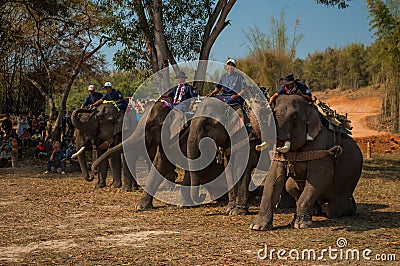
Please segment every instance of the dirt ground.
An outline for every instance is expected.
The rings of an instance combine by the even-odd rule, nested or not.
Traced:
[[[188,209],[171,208],[156,200],[154,211],[136,212],[134,208],[142,192],[121,193],[117,188],[94,189],[94,183],[85,182],[79,173],[55,174],[44,175],[45,165],[44,161],[29,159],[22,160],[18,168],[0,168],[0,265],[229,265],[309,265],[341,265],[349,263],[359,265],[389,265],[399,265],[400,255],[400,157],[398,136],[374,132],[371,136],[356,133],[360,124],[368,126],[353,116],[354,135],[361,148],[368,140],[373,142],[373,159],[365,160],[362,176],[354,194],[358,207],[357,216],[330,220],[323,217],[313,217],[314,224],[313,228],[302,230],[291,229],[287,226],[293,218],[293,209],[279,209],[274,218],[275,231],[255,232],[248,229],[258,210],[259,197],[255,198],[248,216],[226,216],[225,207],[214,204]],[[375,99],[366,99],[355,104],[353,99],[332,99],[330,104],[339,108],[345,100],[353,107],[369,100],[375,103]],[[345,256],[349,252],[359,251],[359,259]],[[307,257],[309,250],[315,250],[316,256]],[[357,112],[353,109],[343,109],[351,115]],[[277,257],[280,248],[281,254],[286,260]],[[327,252],[322,253],[324,249],[331,251],[330,257]],[[300,254],[298,259],[291,257],[296,257],[296,251]],[[266,250],[267,257],[262,260]],[[307,255],[301,257],[302,252]]]

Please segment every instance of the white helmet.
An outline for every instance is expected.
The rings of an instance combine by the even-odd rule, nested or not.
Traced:
[[[111,82],[105,82],[104,87],[112,87],[112,86]]]

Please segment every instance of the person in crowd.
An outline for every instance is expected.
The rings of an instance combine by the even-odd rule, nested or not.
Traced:
[[[20,137],[22,141],[22,145],[25,149],[30,147],[29,146],[33,143],[32,140],[31,135],[26,127],[25,129],[24,127],[23,132],[20,136]]]
[[[91,106],[103,97],[103,96],[100,92],[96,92],[95,89],[94,85],[89,85],[88,88],[88,92],[89,92],[82,104],[81,107],[82,108],[89,107],[93,107]]]
[[[40,122],[40,132],[42,135],[42,139],[45,139],[46,135],[46,128],[47,122],[49,118],[50,117],[46,114],[45,114],[44,110],[41,110],[40,115],[39,114],[38,118]]]
[[[21,136],[23,132],[24,129],[27,129],[28,131],[29,127],[28,122],[26,116],[25,116],[21,113],[20,113],[17,119],[17,132],[18,136]]]
[[[0,153],[0,167],[11,167],[12,152],[11,151],[10,147],[8,145],[4,145]]]
[[[227,71],[226,73],[222,74],[217,85],[215,86],[214,90],[206,95],[208,97],[213,96],[222,90],[222,95],[216,97],[222,100],[228,104],[241,104],[245,101],[241,96],[246,91],[247,85],[243,76],[243,75],[235,71],[236,67],[236,63],[234,59],[228,59],[225,67]]]
[[[36,133],[36,131],[39,131],[40,129],[40,122],[38,118],[37,119],[37,115],[33,115],[32,118],[31,127],[32,133],[31,131],[32,135]]]
[[[111,82],[105,82],[104,87],[106,91],[107,92],[103,94],[103,97],[90,106],[94,107],[99,105],[105,101],[114,101],[118,108],[124,112],[126,112],[125,111],[127,107],[127,102],[120,91],[116,89],[113,89]]]
[[[68,111],[66,115],[65,116],[66,127],[66,132],[64,134],[71,138],[73,137],[74,127],[72,123],[71,117],[72,115],[72,111]]]
[[[35,146],[38,145],[39,141],[43,140],[42,139],[42,136],[39,131],[40,130],[36,130],[32,136],[31,138]]]
[[[70,161],[72,156],[76,151],[75,152],[75,148],[73,144],[74,143],[70,143],[69,142],[68,147],[66,150],[65,156],[66,154],[66,160],[69,160]]]
[[[279,95],[286,94],[297,94],[303,96],[307,101],[311,102],[312,100],[312,95],[310,90],[307,85],[302,82],[301,83],[299,79],[294,79],[294,75],[293,74],[289,74],[284,77],[280,78],[279,82],[281,86],[280,89],[275,92],[271,97],[268,104],[272,105],[275,100]]]
[[[185,73],[181,71],[177,74],[176,78],[179,84],[175,86],[162,96],[165,97],[170,97],[172,100],[172,105],[176,108],[184,112],[191,110],[191,108],[194,102],[194,100],[189,101],[185,101],[192,98],[198,97],[198,95],[195,91],[193,87],[189,84],[185,82],[187,77]]]
[[[37,145],[35,151],[34,158],[41,159],[48,155],[47,154],[44,146],[42,141],[40,140]]]
[[[12,122],[10,114],[6,114],[6,118],[3,121],[1,125],[1,127],[4,131],[6,135],[6,136],[11,134],[12,128]]]
[[[33,116],[31,111],[28,111],[27,115],[25,117],[27,121],[29,128],[28,126],[28,131],[31,135],[33,134],[32,129],[32,122]]]
[[[61,174],[65,174],[65,165],[66,167],[65,160],[65,155],[59,144],[57,146],[57,144],[53,146],[53,150],[51,155],[47,163],[47,168],[45,172],[45,174],[46,174],[50,173],[52,165],[53,166],[57,168],[60,167],[61,169]]]

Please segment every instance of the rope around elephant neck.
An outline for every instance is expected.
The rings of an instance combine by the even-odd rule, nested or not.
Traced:
[[[341,155],[343,150],[341,146],[337,145],[336,145],[331,148],[332,149],[326,150],[305,151],[303,152],[293,152],[283,153],[275,152],[274,155],[273,160],[275,161],[286,162],[304,162],[321,159],[327,156],[332,156],[337,157]]]

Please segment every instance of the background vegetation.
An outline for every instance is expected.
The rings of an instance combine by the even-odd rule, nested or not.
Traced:
[[[105,81],[110,81],[126,96],[131,96],[146,77],[179,60],[200,59],[207,60],[211,49],[218,36],[229,23],[227,16],[236,1],[211,0],[181,1],[171,1],[154,0],[150,1],[128,0],[112,2],[105,0],[84,1],[80,0],[64,2],[23,0],[25,1],[0,1],[1,12],[0,43],[0,113],[14,113],[44,109],[50,114],[49,133],[56,126],[67,110],[72,110],[79,106],[87,93],[87,86],[93,83],[100,92]],[[296,58],[296,47],[304,36],[297,30],[298,20],[294,26],[293,35],[289,37],[284,9],[278,18],[271,19],[271,31],[266,33],[255,27],[246,31],[248,55],[238,60],[238,67],[260,85],[271,87],[271,93],[278,88],[277,79],[288,73],[292,73],[310,86],[313,91],[321,91],[334,88],[357,89],[366,86],[384,86],[385,92],[382,110],[382,120],[391,122],[394,133],[399,131],[400,41],[400,0],[367,0],[371,30],[377,39],[369,46],[355,43],[342,47],[329,47],[322,51],[311,52],[305,59]],[[115,54],[114,61],[119,70],[111,72],[105,68],[104,55],[99,51],[105,45],[114,45],[118,41],[123,47]],[[344,8],[352,1],[331,0],[327,1],[314,0],[319,4]],[[184,29],[191,38],[182,40],[179,32]],[[202,93],[204,84],[196,83],[197,90]],[[200,67],[195,74],[198,78],[203,74]],[[183,9],[191,11],[182,16]]]

